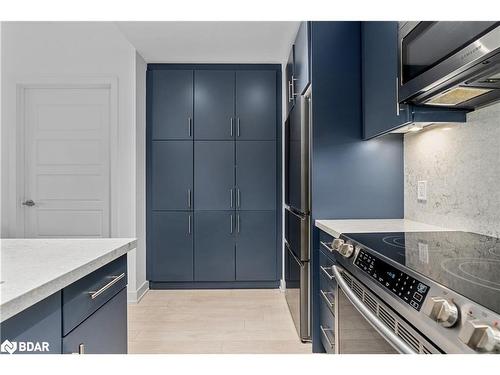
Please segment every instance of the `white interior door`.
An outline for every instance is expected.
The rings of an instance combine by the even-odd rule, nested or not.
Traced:
[[[31,88],[25,90],[24,104],[25,140],[25,175],[23,208],[25,220],[25,237],[109,237],[110,231],[110,89],[106,88]]]

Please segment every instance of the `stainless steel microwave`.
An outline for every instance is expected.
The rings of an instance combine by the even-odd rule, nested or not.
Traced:
[[[427,21],[425,22],[400,22],[398,42],[399,66],[399,77],[398,98],[400,103],[407,103],[472,110],[500,100],[500,22],[492,21],[438,21]]]

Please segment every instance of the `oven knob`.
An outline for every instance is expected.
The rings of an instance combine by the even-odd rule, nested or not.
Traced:
[[[442,326],[448,328],[453,326],[457,322],[458,318],[458,309],[456,305],[452,301],[439,297],[432,297],[427,306],[426,312],[429,317],[440,324]]]
[[[340,247],[339,251],[344,257],[348,258],[353,254],[354,250],[354,249],[353,245],[349,244],[344,244]]]
[[[332,243],[332,247],[333,249],[338,251],[343,244],[344,244],[344,240],[340,239],[334,239]]]
[[[460,340],[473,349],[477,351],[490,352],[497,350],[500,350],[500,330],[485,323],[478,320],[469,320],[465,322],[464,326],[460,332],[459,335]]]

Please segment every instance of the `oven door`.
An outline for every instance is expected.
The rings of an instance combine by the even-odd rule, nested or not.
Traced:
[[[415,348],[411,346],[393,331],[407,332],[409,336],[415,336],[416,332],[408,325],[398,321],[391,309],[367,290],[362,283],[357,282],[349,273],[334,264],[332,270],[338,286],[336,302],[337,323],[336,332],[336,345],[338,354],[413,354],[422,352],[420,344],[416,344]],[[393,329],[389,328],[394,323]],[[399,329],[395,328],[400,325]]]

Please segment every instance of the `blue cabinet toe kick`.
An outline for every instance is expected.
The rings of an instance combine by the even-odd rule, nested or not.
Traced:
[[[252,289],[256,288],[269,289],[274,289],[279,288],[280,283],[277,279],[273,281],[246,281],[214,282],[202,282],[198,281],[194,282],[154,282],[150,281],[149,284],[150,289],[154,290],[171,289]]]

